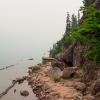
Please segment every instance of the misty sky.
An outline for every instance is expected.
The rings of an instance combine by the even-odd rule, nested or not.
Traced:
[[[52,45],[54,43],[61,38],[65,30],[66,20],[66,12],[69,11],[72,15],[72,13],[76,13],[77,15],[77,11],[82,4],[82,0],[0,0],[0,52],[1,60],[4,59],[13,59],[16,57],[38,57],[42,56],[45,52],[47,52]]]

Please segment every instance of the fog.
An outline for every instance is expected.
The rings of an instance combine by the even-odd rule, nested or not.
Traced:
[[[82,4],[82,0],[0,0],[0,65],[9,63],[14,62],[21,59],[26,59],[31,57],[35,58],[35,62],[39,62],[42,56],[46,56],[49,50],[55,42],[61,38],[65,30],[66,22],[66,15],[67,11],[71,13],[69,14],[75,13],[76,15],[78,10]]]

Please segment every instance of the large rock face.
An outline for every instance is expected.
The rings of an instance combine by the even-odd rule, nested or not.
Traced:
[[[97,80],[98,77],[100,77],[100,65],[98,65],[94,63],[93,62],[88,60],[89,59],[85,59],[84,63],[82,69],[83,67],[83,81],[87,83],[88,82],[90,82],[94,80]]]
[[[64,62],[67,67],[74,67],[72,66],[76,67],[75,66],[79,67],[82,66],[82,55],[84,50],[84,46],[81,42],[77,41],[76,41],[71,44],[73,45],[70,45],[67,49],[60,53],[56,56],[56,59],[61,62]]]
[[[90,80],[94,80],[95,76],[95,72],[96,68],[95,70],[95,65],[91,62],[88,60],[87,59],[84,63],[83,68],[83,81],[86,82],[86,83],[92,81]]]
[[[73,55],[73,65],[79,67],[81,67],[83,63],[83,59],[82,58],[85,46],[80,42],[78,40],[75,47],[74,46]]]
[[[51,61],[51,64],[53,68],[56,67],[57,67],[62,70],[65,68],[65,63],[57,60],[56,58],[52,63]]]
[[[71,66],[72,68],[73,64],[73,50],[75,43],[74,43],[71,45],[65,50],[57,55],[56,56],[55,58],[59,61],[63,62],[67,65],[65,66]]]

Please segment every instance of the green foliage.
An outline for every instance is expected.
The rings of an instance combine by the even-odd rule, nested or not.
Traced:
[[[77,16],[76,16],[73,14],[71,18],[72,20],[71,24],[73,24],[71,26],[72,30],[77,27],[78,21],[77,20]]]
[[[36,72],[40,70],[40,67],[38,66],[33,66],[32,68],[32,72]]]
[[[65,33],[63,37],[60,41],[58,41],[56,45],[55,44],[52,50],[54,55],[55,55],[62,51],[62,47],[65,46],[63,47],[68,47],[74,40],[78,40],[86,44],[87,45],[87,49],[85,53],[85,56],[89,57],[88,58],[96,63],[100,63],[100,10],[98,10],[94,7],[93,6],[89,6],[87,7],[83,7],[82,9],[84,13],[84,18],[82,19],[82,23],[80,25],[76,26],[75,27],[75,28],[71,30],[68,34]]]
[[[63,49],[68,47],[72,42],[72,41],[71,37],[67,34],[65,35],[64,35],[62,39],[55,44],[54,43],[53,48],[54,49],[50,50],[50,55],[51,57],[55,57],[55,55],[56,55],[62,51]]]
[[[59,41],[55,44],[53,45],[53,49],[50,50],[50,55],[51,57],[55,57],[55,55],[56,55],[62,51],[61,47],[62,45],[62,41],[61,40]]]
[[[68,47],[72,42],[72,40],[69,35],[70,35],[71,31],[75,29],[77,27],[78,21],[76,15],[73,14],[71,18],[71,21],[70,19],[70,15],[67,11],[66,27],[66,28],[63,38],[55,44],[54,44],[52,49],[50,51],[50,56],[52,57],[56,57],[54,56],[61,52],[64,48]]]
[[[72,42],[72,40],[69,35],[65,35],[62,39],[63,45],[64,47],[68,47]]]
[[[94,7],[89,7],[85,9],[85,19],[84,19],[82,24],[74,31],[72,32],[71,37],[73,39],[79,40],[87,44],[88,45],[88,49],[86,53],[87,57],[92,60],[96,63],[100,63],[100,57],[99,59],[100,55],[100,11],[95,9]]]
[[[83,0],[84,7],[85,5],[86,7],[91,5],[95,0]]]
[[[70,16],[69,12],[67,12],[67,16],[66,23],[66,27],[65,34],[69,34],[71,30],[71,25]]]
[[[60,82],[60,77],[54,76],[52,76],[52,79],[55,83]]]

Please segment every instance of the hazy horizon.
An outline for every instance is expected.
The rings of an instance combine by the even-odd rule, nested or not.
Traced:
[[[77,12],[79,8],[82,4],[82,0],[76,0],[78,1],[72,0],[29,0],[4,0],[0,1],[0,44],[0,65],[8,63],[14,62],[19,59],[26,59],[30,57],[32,57],[36,59],[37,61],[40,60],[40,57],[44,56],[49,50],[56,41],[60,39],[63,34],[65,30],[66,20],[66,13],[68,12],[77,14]]]

